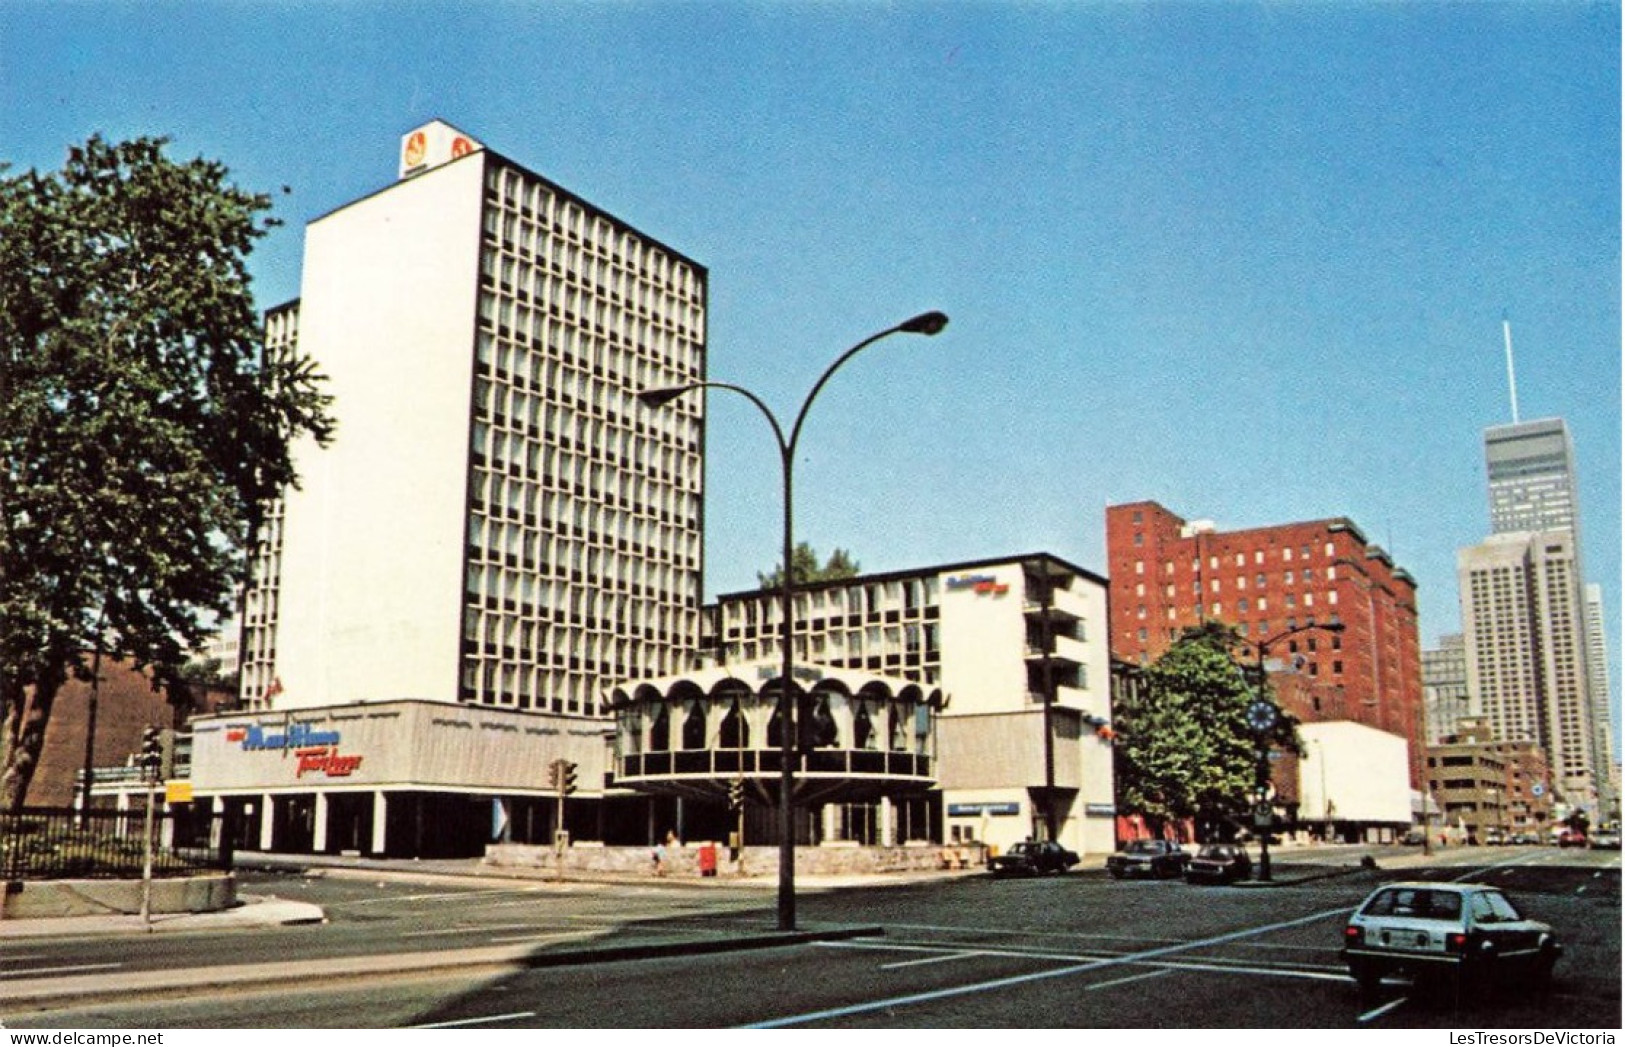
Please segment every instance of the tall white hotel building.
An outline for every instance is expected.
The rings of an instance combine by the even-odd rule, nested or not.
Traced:
[[[403,137],[398,181],[308,224],[300,298],[268,316],[269,344],[297,344],[328,378],[339,429],[330,448],[299,447],[300,484],[265,522],[255,587],[246,596],[243,700],[249,710],[289,710],[407,699],[586,717],[598,716],[608,681],[686,671],[692,664],[702,599],[703,397],[692,397],[653,413],[634,400],[639,390],[700,380],[705,375],[707,272],[700,264],[437,120]]]

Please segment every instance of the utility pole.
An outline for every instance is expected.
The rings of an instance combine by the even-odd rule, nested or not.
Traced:
[[[154,854],[154,832],[156,797],[156,783],[160,772],[162,743],[158,728],[150,726],[144,729],[140,761],[146,786],[143,839],[143,869],[140,914],[143,925],[150,929]]]

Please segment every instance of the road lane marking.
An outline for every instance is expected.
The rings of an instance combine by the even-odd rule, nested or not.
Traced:
[[[535,925],[530,923],[519,923],[504,925],[461,925],[449,928],[400,933],[398,937],[406,938],[464,934],[474,932],[485,932],[534,929]]]
[[[1345,916],[1351,911],[1347,906],[1291,920],[1244,930],[1197,941],[1147,950],[1142,952],[967,985],[896,997],[843,1007],[783,1017],[743,1026],[752,1029],[779,1028],[905,1006],[942,999],[1011,987],[1111,967],[1143,962],[1190,949],[1225,943],[1237,939],[1308,924],[1336,916]]]
[[[1408,1001],[1408,997],[1401,996],[1379,1007],[1358,1016],[1357,1020],[1360,1024],[1372,1021],[1394,1010]]]
[[[881,965],[880,970],[889,970],[992,955],[983,951],[956,951],[948,954],[892,963]]]
[[[31,968],[24,970],[0,972],[0,978],[11,978],[30,977],[38,975],[67,973],[120,968],[126,965],[120,962],[89,964],[36,968]]]
[[[1207,959],[1144,961],[1146,965],[1169,970],[1253,974],[1314,980],[1351,981],[1342,965],[1330,966],[1322,965],[1249,963],[1239,960],[1211,958]],[[986,957],[1077,963],[1094,962],[1124,958],[1117,954],[1077,954],[1005,949],[982,949],[975,952]],[[966,949],[894,943],[869,943],[854,941],[812,943],[821,948],[935,952],[950,949],[955,957],[969,955]]]
[[[1128,976],[1086,986],[1086,991],[1093,991],[1162,976],[1174,972],[1169,968],[1165,968]]]
[[[326,908],[340,908],[363,905],[460,899],[466,900],[487,898],[498,895],[513,894],[532,894],[541,893],[542,889],[538,887],[515,888],[487,888],[472,886],[468,889],[454,892],[400,896],[383,896],[325,903]]]
[[[521,936],[499,937],[488,939],[493,944],[512,944],[548,942],[597,937],[600,932],[594,931],[578,931],[576,932],[559,932]]]
[[[536,1016],[536,1012],[530,1011],[505,1013],[504,1014],[434,1023],[421,1024],[406,1027],[413,1029],[434,1029],[451,1028],[533,1017]]]

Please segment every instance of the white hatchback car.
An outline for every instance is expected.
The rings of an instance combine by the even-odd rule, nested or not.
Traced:
[[[1408,979],[1445,981],[1458,990],[1515,984],[1538,990],[1547,984],[1562,950],[1549,925],[1526,918],[1498,888],[1482,884],[1413,882],[1388,884],[1376,889],[1353,914],[1345,928],[1342,954],[1350,972],[1366,997],[1374,994],[1386,976],[1400,976]]]

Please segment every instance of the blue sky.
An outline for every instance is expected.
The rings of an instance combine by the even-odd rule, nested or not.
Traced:
[[[822,551],[844,546],[874,572],[1044,549],[1103,572],[1103,507],[1145,497],[1229,529],[1346,514],[1419,579],[1423,643],[1458,628],[1454,554],[1489,531],[1481,442],[1484,427],[1511,420],[1500,321],[1511,317],[1521,417],[1566,417],[1577,445],[1588,575],[1604,585],[1618,693],[1621,565],[1620,6],[1582,3],[485,3],[11,3],[0,5],[0,157],[18,167],[54,167],[86,135],[168,134],[177,155],[220,158],[246,187],[278,192],[279,229],[254,257],[257,290],[266,306],[297,296],[303,222],[392,181],[399,134],[438,116],[699,260],[711,270],[710,376],[751,387],[790,420],[821,370],[850,344],[915,312],[942,308],[953,323],[938,339],[895,338],[856,358],[822,393],[805,429],[798,468],[798,533]],[[746,589],[778,557],[778,469],[765,426],[744,401],[715,397],[709,445],[707,591]]]

